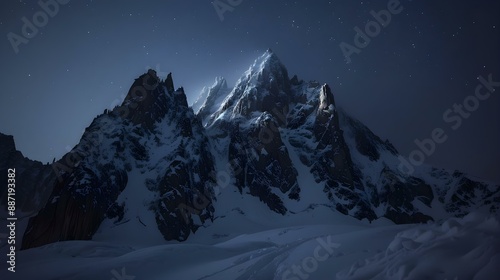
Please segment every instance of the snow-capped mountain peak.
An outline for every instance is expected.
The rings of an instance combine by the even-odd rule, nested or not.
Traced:
[[[200,110],[204,107],[205,111],[209,107],[211,107],[218,104],[219,106],[223,100],[217,100],[218,98],[227,96],[228,90],[227,81],[221,76],[216,77],[214,82],[211,86],[207,86],[203,87],[194,103],[191,106],[194,112],[198,114]]]
[[[227,81],[222,77],[217,77],[212,85],[208,87],[204,87],[200,93],[197,101],[193,104],[192,108],[201,118],[203,120],[210,116],[219,109],[224,100],[228,95],[230,90],[227,85]]]
[[[204,115],[204,123],[211,124],[217,120],[223,120],[236,119],[240,117],[249,118],[254,113],[262,112],[285,111],[289,108],[285,108],[291,98],[291,85],[287,69],[281,62],[275,53],[269,50],[255,60],[253,64],[244,73],[237,82],[235,87],[230,91],[228,95],[223,101],[221,106],[207,118]]]
[[[288,86],[283,83],[288,84],[289,79],[288,72],[286,68],[281,62],[277,55],[269,48],[265,53],[255,60],[254,62],[244,74],[236,84],[244,83],[248,87],[257,87],[261,85],[261,83],[276,83],[284,88]]]

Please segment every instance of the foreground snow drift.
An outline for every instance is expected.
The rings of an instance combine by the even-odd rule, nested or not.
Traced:
[[[450,219],[441,224],[419,225],[397,234],[385,251],[365,260],[357,262],[348,269],[337,274],[337,278],[342,279],[483,279],[498,279],[500,275],[500,229],[498,217],[492,217],[486,218],[482,215],[473,212],[462,219]]]
[[[272,229],[239,236],[210,245],[209,239],[197,244],[191,241],[146,247],[133,247],[93,241],[67,241],[19,252],[18,263],[15,274],[2,269],[0,279],[129,279],[218,279],[377,279],[497,279],[500,274],[500,227],[498,218],[474,213],[460,219],[450,219],[441,223],[418,225],[396,225],[380,219],[373,224],[342,218],[332,225],[309,225]]]

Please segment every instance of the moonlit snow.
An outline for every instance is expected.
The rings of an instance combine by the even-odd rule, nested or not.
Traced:
[[[209,228],[203,228],[185,243],[171,242],[149,246],[128,244],[122,246],[111,237],[106,241],[67,241],[19,252],[18,265],[15,274],[1,270],[2,279],[199,279],[223,280],[228,279],[433,279],[494,279],[500,272],[500,227],[498,217],[474,212],[462,218],[454,218],[430,224],[414,225],[395,225],[384,218],[370,223],[335,213],[323,207],[294,216],[281,217],[277,214],[259,213],[251,216],[245,215],[245,209],[252,207],[251,203],[244,203],[240,209],[227,212],[225,217],[218,219]],[[144,239],[150,238],[145,232]],[[291,222],[295,226],[285,226]]]

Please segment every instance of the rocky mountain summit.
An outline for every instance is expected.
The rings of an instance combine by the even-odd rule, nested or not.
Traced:
[[[390,142],[377,136],[359,121],[340,109],[329,86],[315,81],[305,82],[294,76],[290,78],[286,68],[272,51],[268,50],[254,62],[231,89],[223,78],[217,78],[212,86],[204,88],[193,108],[189,106],[183,88],[175,89],[171,73],[163,81],[152,69],[135,80],[122,104],[96,117],[72,151],[49,166],[25,159],[15,148],[12,137],[0,134],[1,171],[5,173],[8,165],[20,169],[18,187],[26,193],[36,193],[36,198],[27,195],[19,198],[25,202],[27,212],[34,211],[24,233],[22,245],[24,249],[64,240],[94,239],[126,230],[129,239],[143,238],[141,230],[147,228],[165,240],[186,240],[201,227],[208,227],[226,216],[220,209],[238,203],[218,195],[226,190],[239,195],[239,200],[258,199],[260,208],[285,216],[324,207],[343,214],[372,221],[383,216],[396,223],[419,223],[463,215],[480,208],[496,212],[500,204],[500,189],[498,185],[474,180],[461,172],[438,169],[423,165],[409,175],[398,169],[398,152]],[[231,209],[241,215],[249,214],[236,207]]]

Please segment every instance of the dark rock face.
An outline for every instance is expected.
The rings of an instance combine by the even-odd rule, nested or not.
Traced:
[[[340,116],[344,122],[348,125],[353,128],[354,132],[354,137],[356,145],[356,149],[364,156],[368,157],[372,161],[378,161],[380,158],[380,149],[385,149],[389,151],[394,155],[398,155],[398,152],[394,146],[387,140],[383,141],[368,128],[360,122],[348,116],[343,112]]]
[[[172,77],[172,73],[169,73],[166,78],[165,83],[166,88],[168,93],[173,93],[175,88],[174,87],[173,79]]]
[[[355,178],[353,178],[353,166],[349,150],[346,144],[343,136],[343,132],[340,128],[338,115],[335,109],[335,103],[333,99],[333,95],[328,86],[324,86],[320,93],[320,102],[317,110],[316,117],[312,130],[317,142],[316,153],[317,157],[311,171],[318,177],[328,174],[333,181],[349,186],[353,187]]]
[[[342,213],[351,215],[360,219],[365,218],[372,220],[376,218],[375,213],[371,210],[369,202],[365,200],[364,188],[356,171],[352,161],[350,152],[344,138],[344,133],[340,127],[339,123],[339,119],[333,95],[329,87],[325,84],[319,91],[319,95],[315,104],[307,110],[299,110],[293,113],[298,117],[298,121],[290,121],[291,129],[296,129],[308,131],[309,133],[308,141],[312,141],[315,145],[313,149],[306,151],[302,157],[304,164],[311,167],[311,172],[314,176],[316,183],[323,183],[325,193],[332,202],[337,210]],[[305,119],[313,117],[314,122],[306,124]],[[306,108],[308,103],[294,106],[300,108]],[[296,148],[303,146],[300,140],[291,140],[298,141]]]
[[[126,139],[123,129],[119,129],[117,123],[122,119],[114,114],[109,114],[96,118],[86,130],[79,144],[56,165],[54,170],[58,171],[56,183],[47,203],[35,217],[30,218],[27,229],[23,238],[22,249],[31,248],[58,241],[80,239],[90,239],[108,213],[114,209],[116,199],[127,183],[127,172],[125,166],[115,166],[112,160],[126,160],[119,155],[125,148],[118,139]],[[144,156],[131,141],[129,148],[132,154],[139,159]],[[117,140],[107,148],[102,144],[104,138]],[[109,122],[109,126],[105,128],[99,120]],[[72,165],[62,165],[63,162],[72,162]],[[118,155],[114,159],[107,155]],[[66,159],[73,157],[74,161]]]
[[[456,213],[457,216],[463,216],[479,206],[483,205],[487,205],[490,211],[494,212],[498,210],[500,205],[498,203],[500,200],[500,186],[493,186],[472,180],[464,176],[464,174],[460,172],[456,172],[452,175],[456,180],[456,188],[450,197],[448,194],[448,200],[445,196],[439,199],[444,201],[446,210],[450,212]]]
[[[410,177],[405,181],[401,181],[393,171],[389,169],[383,169],[381,176],[381,181],[383,185],[383,190],[378,196],[381,204],[386,206],[385,217],[399,224],[408,223],[423,223],[433,219],[433,218],[418,211],[413,204],[414,200],[418,200],[430,207],[434,197],[432,188],[422,180],[414,177]]]
[[[150,70],[135,81],[122,105],[96,118],[86,130],[80,142],[67,157],[75,157],[71,166],[64,166],[57,168],[59,180],[55,184],[54,189],[45,207],[34,217],[30,219],[22,244],[23,249],[35,247],[57,241],[92,238],[104,219],[113,219],[119,223],[127,211],[127,204],[118,202],[118,197],[127,186],[130,171],[137,170],[143,173],[155,170],[158,177],[142,184],[128,187],[143,188],[156,194],[149,207],[156,217],[157,227],[166,239],[184,240],[200,226],[193,223],[193,217],[197,215],[202,222],[213,218],[213,211],[211,190],[213,169],[212,156],[207,147],[207,139],[200,121],[195,116],[187,104],[186,97],[182,88],[175,91],[167,90],[173,86],[170,74],[165,83],[160,81],[154,71]],[[158,153],[163,153],[158,163],[154,161]],[[170,131],[162,132],[165,125]],[[169,133],[176,135],[173,139]]]
[[[235,163],[238,167],[233,173],[236,179],[236,185],[241,193],[248,188],[249,194],[257,197],[263,202],[272,210],[284,215],[287,211],[279,194],[287,194],[290,199],[299,200],[299,191],[297,180],[297,173],[289,157],[288,151],[280,136],[277,123],[272,115],[266,112],[262,114],[250,128],[246,129],[242,129],[235,127],[231,135],[231,140],[229,148],[229,161]]]
[[[151,206],[155,213],[155,218],[159,229],[166,240],[175,240],[182,241],[186,240],[190,233],[196,231],[200,225],[195,225],[191,215],[197,215],[203,224],[207,220],[212,220],[214,209],[212,205],[213,198],[213,194],[210,188],[205,187],[208,182],[213,183],[213,179],[209,176],[211,170],[207,170],[210,165],[199,165],[193,167],[181,160],[174,160],[171,165],[171,169],[163,176],[157,189],[161,197],[154,201]],[[202,175],[199,181],[193,179],[193,171],[197,171]],[[213,160],[207,154],[203,155],[206,164],[211,164]],[[180,150],[178,156],[185,155]]]
[[[114,110],[112,111],[118,113],[122,117],[129,120],[136,125],[139,124],[152,131],[155,122],[164,117],[168,110],[168,105],[166,96],[161,85],[173,87],[173,83],[171,80],[171,76],[169,75],[171,84],[166,85],[160,84],[160,80],[157,76],[155,70],[149,70],[148,73],[141,75],[132,85],[122,105]]]
[[[205,221],[213,219],[213,188],[215,184],[214,173],[214,163],[205,132],[200,120],[196,117],[188,106],[183,87],[173,92],[166,94],[166,104],[171,105],[170,109],[164,118],[163,125],[168,125],[172,128],[168,133],[177,136],[172,141],[180,141],[174,150],[165,154],[165,168],[159,171],[161,175],[157,177],[149,189],[157,193],[157,198],[151,201],[150,208],[155,214],[155,218],[158,228],[166,240],[177,240],[182,241],[187,239],[191,232],[195,232]],[[162,144],[171,147],[177,145],[168,141]],[[192,220],[196,216],[202,224],[197,224]]]
[[[46,202],[51,192],[56,179],[51,165],[31,160],[25,157],[16,149],[13,137],[0,133],[0,173],[3,178],[7,178],[8,168],[14,168],[16,175],[15,181],[16,185],[16,191],[15,195],[16,203],[16,210],[18,213],[23,212],[28,215],[39,211]],[[2,209],[0,213],[6,213],[1,216],[6,217],[8,189],[5,187],[0,189],[0,205]]]
[[[163,176],[157,178],[152,190],[158,192],[158,198],[152,201],[150,208],[154,211],[156,222],[160,231],[166,240],[174,240],[183,241],[187,239],[191,232],[195,232],[206,220],[213,220],[214,209],[212,204],[214,199],[213,188],[215,184],[212,154],[208,148],[208,139],[204,136],[204,132],[200,122],[194,116],[186,105],[183,110],[179,110],[179,114],[187,114],[191,117],[186,116],[179,129],[183,138],[182,142],[175,151],[167,155],[169,165]],[[194,215],[200,220],[201,224],[196,224],[193,220]]]
[[[112,166],[99,166],[102,172],[96,173],[89,169],[83,166],[78,168],[61,183],[57,183],[51,196],[51,200],[47,204],[35,217],[30,219],[27,230],[23,238],[22,249],[35,247],[54,242],[66,240],[85,240],[91,238],[108,212],[112,207],[116,199],[127,183],[127,174],[125,171],[116,169]],[[85,178],[85,182],[80,181]]]

